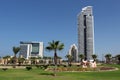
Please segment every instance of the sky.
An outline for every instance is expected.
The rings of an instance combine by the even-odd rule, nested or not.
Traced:
[[[48,45],[48,42],[50,42],[53,40],[58,40],[62,42],[60,43],[64,43],[65,47],[63,51],[59,52],[58,51],[58,55],[64,58],[64,57],[67,53],[70,47],[70,45],[75,44],[77,45],[78,40],[77,23],[77,14],[81,11],[83,7],[89,6],[93,6],[94,24],[95,47],[95,54],[97,54],[99,59],[105,55],[105,54],[110,53],[113,55],[120,54],[120,0],[0,0],[0,56],[13,55],[12,47],[14,46],[18,46],[20,45],[20,41],[40,41],[44,42],[44,47]],[[49,56],[53,56],[53,52],[50,52],[44,51],[44,55]]]

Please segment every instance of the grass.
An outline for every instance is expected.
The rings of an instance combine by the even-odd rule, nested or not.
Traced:
[[[37,68],[33,68],[33,69],[29,71],[25,69],[9,69],[5,71],[1,69],[0,70],[0,80],[120,80],[120,70],[115,71],[97,72],[58,72],[56,77],[52,76],[53,73],[52,72],[48,72],[41,70]],[[114,66],[119,68],[120,69],[120,65],[108,65],[110,66]]]

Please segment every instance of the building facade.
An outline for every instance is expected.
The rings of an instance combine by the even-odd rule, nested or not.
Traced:
[[[21,56],[27,59],[29,59],[31,57],[43,57],[43,42],[22,42],[21,40],[20,45],[20,52],[19,56]]]
[[[92,10],[92,6],[86,6],[88,7],[84,7],[80,13],[78,15],[78,53],[80,54],[84,54],[85,55],[85,59],[87,60],[91,60],[92,58],[92,56],[90,55],[94,54],[94,22]]]

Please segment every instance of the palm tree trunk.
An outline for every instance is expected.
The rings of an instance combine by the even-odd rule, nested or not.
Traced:
[[[68,58],[68,66],[70,64],[70,60]]]
[[[56,76],[56,72],[57,66],[57,55],[56,50],[54,56],[54,61],[55,65],[54,72],[53,76]]]
[[[83,60],[82,62],[83,59],[81,57],[81,61],[80,65],[83,65]]]
[[[71,66],[71,61],[72,63],[71,59],[70,62],[69,66]]]
[[[17,62],[16,58],[16,54],[15,53],[14,57],[13,61],[14,60],[13,64],[14,62],[13,67],[14,68],[16,68],[16,60]]]
[[[16,59],[16,53],[14,56],[14,63],[15,65],[17,60]]]
[[[56,66],[57,64],[57,53],[55,51],[54,58],[54,62]]]
[[[118,64],[120,64],[120,58],[118,58]]]

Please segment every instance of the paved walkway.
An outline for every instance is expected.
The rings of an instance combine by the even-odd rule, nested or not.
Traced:
[[[13,68],[13,66],[0,66],[0,68]],[[16,66],[16,68],[25,68],[27,66]]]

